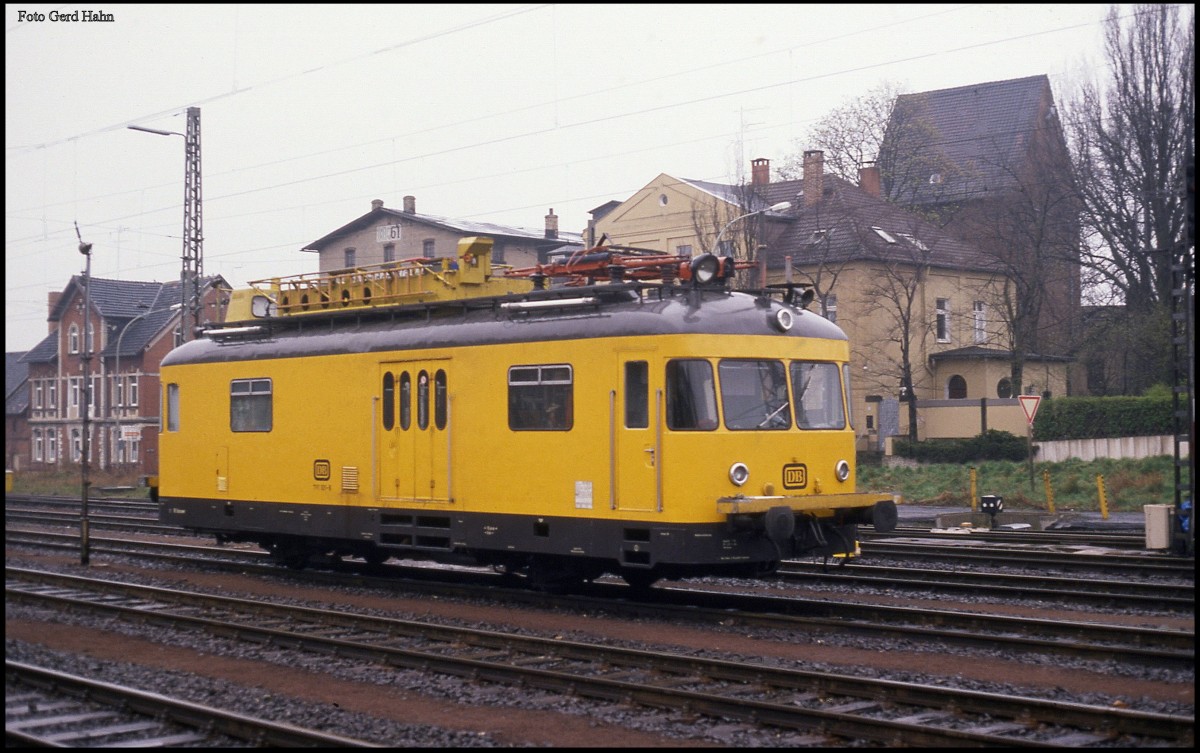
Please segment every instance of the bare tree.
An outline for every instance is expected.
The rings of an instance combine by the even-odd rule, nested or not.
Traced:
[[[814,148],[823,149],[828,171],[848,181],[857,182],[859,168],[864,164],[875,161],[880,153],[889,119],[897,97],[905,92],[902,86],[893,81],[883,81],[864,95],[850,100],[831,111],[813,125],[805,138],[797,142],[797,152],[784,158],[778,172],[780,177],[786,179],[801,179],[803,170],[803,151]]]
[[[1118,293],[1131,313],[1143,314],[1170,302],[1171,261],[1180,246],[1185,223],[1182,190],[1185,154],[1194,154],[1195,130],[1194,71],[1194,10],[1185,18],[1181,6],[1170,4],[1137,5],[1127,21],[1115,5],[1104,24],[1107,81],[1084,83],[1066,108],[1086,228],[1085,265]]]
[[[924,310],[923,297],[930,266],[929,251],[918,246],[907,246],[907,257],[892,254],[879,256],[862,299],[864,304],[863,316],[888,321],[890,326],[878,330],[884,333],[882,342],[864,343],[855,350],[870,349],[873,359],[862,353],[863,362],[873,362],[884,365],[872,377],[877,388],[890,393],[898,380],[901,400],[907,404],[909,440],[918,440],[918,412],[914,369],[930,329]],[[895,380],[887,385],[886,380]]]

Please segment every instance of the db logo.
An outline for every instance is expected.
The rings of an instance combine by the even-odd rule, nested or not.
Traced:
[[[783,486],[787,489],[802,489],[806,487],[807,483],[807,469],[805,464],[788,464],[783,467]]]
[[[322,481],[330,479],[331,465],[328,460],[315,460],[313,466],[313,471],[314,479]]]

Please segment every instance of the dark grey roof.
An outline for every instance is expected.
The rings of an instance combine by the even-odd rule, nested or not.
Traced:
[[[1010,171],[1020,165],[1043,108],[1053,104],[1049,81],[1045,74],[1023,78],[991,82],[898,96],[881,150],[885,154],[898,143],[904,128],[895,127],[898,122],[924,122],[933,127],[931,148],[954,165],[942,184],[930,184],[928,175],[922,176],[910,187],[891,186],[892,198],[913,203],[944,203],[979,197],[1011,187],[1014,183]]]
[[[28,363],[22,360],[26,352],[6,352],[6,374],[5,383],[6,405],[6,415],[20,415],[25,413],[29,406],[29,390],[27,386],[29,369]]]
[[[122,357],[139,354],[178,314],[169,307],[181,302],[180,281],[154,282],[119,280],[92,277],[90,281],[89,301],[92,307],[100,316],[109,336],[105,338],[105,348],[97,356],[111,357],[116,355],[119,340]],[[60,320],[64,309],[83,294],[81,275],[72,277],[49,316],[51,322]],[[52,333],[25,355],[24,362],[52,362],[57,355],[58,333]],[[223,278],[218,275],[202,278],[201,290],[212,286],[229,287]]]
[[[394,217],[405,221],[437,227],[465,235],[481,235],[496,238],[511,238],[536,244],[550,244],[556,246],[564,244],[582,244],[582,235],[578,233],[564,232],[560,231],[557,238],[545,238],[545,229],[537,230],[505,226],[496,224],[406,212],[385,207],[378,207],[305,246],[301,251],[319,251],[330,241],[347,233],[370,225],[382,216]]]
[[[23,363],[50,363],[54,362],[57,356],[58,340],[58,333],[56,331],[49,334],[32,349],[26,352],[21,359]]]
[[[1000,360],[1009,361],[1013,359],[1013,351],[979,346],[967,346],[933,353],[928,357],[931,363],[940,360]],[[1069,357],[1041,354],[1025,354],[1024,360],[1034,362],[1069,362],[1073,360]]]
[[[923,220],[905,208],[871,195],[860,187],[827,173],[823,179],[825,198],[811,206],[804,206],[802,199],[793,198],[794,208],[789,212],[793,218],[785,231],[771,243],[768,253],[769,267],[784,266],[784,256],[791,256],[793,265],[800,266],[816,263],[834,265],[860,260],[927,265],[942,268],[989,272],[1000,271],[996,260],[969,243]],[[772,185],[772,191],[794,191],[798,180]]]

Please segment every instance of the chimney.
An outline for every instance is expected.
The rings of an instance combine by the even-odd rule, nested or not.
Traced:
[[[50,316],[53,317],[55,309],[62,295],[61,291],[52,291],[48,293],[48,308]]]
[[[872,196],[877,198],[881,198],[881,177],[879,167],[871,163],[871,165],[860,167],[859,172],[859,185],[862,190]]]
[[[381,199],[376,199],[371,201],[372,211],[381,209],[385,203]]]
[[[549,213],[545,217],[545,239],[558,239],[558,217],[553,213],[553,208],[549,208]]]
[[[769,159],[765,158],[757,158],[752,160],[752,180],[751,182],[753,186],[764,186],[770,183],[769,163]]]
[[[804,197],[804,206],[811,206],[820,201],[823,195],[823,177],[824,167],[823,150],[808,150],[803,153],[803,172],[802,176]]]
[[[403,197],[403,210],[405,213],[414,214],[416,213],[415,206],[415,196],[408,195]]]

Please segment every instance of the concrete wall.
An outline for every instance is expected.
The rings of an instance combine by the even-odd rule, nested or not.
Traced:
[[[1138,458],[1165,455],[1174,456],[1174,447],[1171,435],[1161,436],[1109,438],[1039,442],[1034,443],[1039,447],[1035,460],[1039,462],[1056,462],[1074,458],[1088,461],[1103,457],[1112,458]],[[1185,442],[1181,452],[1186,456],[1190,450]]]

